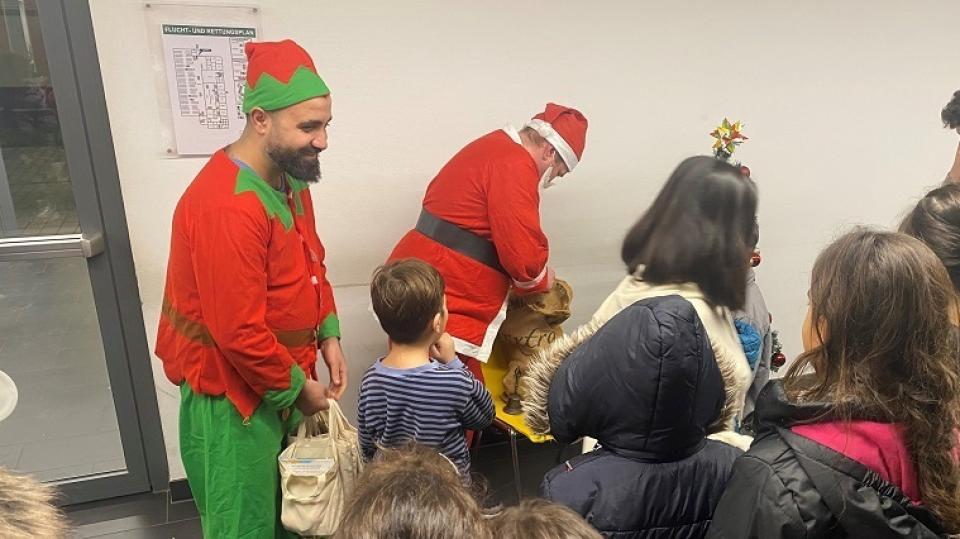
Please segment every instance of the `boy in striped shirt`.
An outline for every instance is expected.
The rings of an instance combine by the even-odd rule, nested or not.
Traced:
[[[464,366],[456,354],[451,336],[445,332],[447,312],[443,278],[432,266],[415,258],[392,262],[376,270],[371,285],[371,297],[374,310],[390,341],[390,349],[386,357],[379,360],[366,372],[360,386],[358,421],[361,450],[366,461],[372,459],[380,447],[389,447],[412,441],[434,448],[453,462],[466,479],[470,466],[465,429],[478,430],[488,427],[496,414],[489,392]]]

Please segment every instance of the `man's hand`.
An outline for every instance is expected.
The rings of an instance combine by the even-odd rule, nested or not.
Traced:
[[[327,399],[328,390],[322,383],[308,379],[305,383],[300,393],[295,402],[296,407],[306,416],[310,416],[320,411],[330,408]]]
[[[323,340],[320,346],[320,351],[324,361],[328,368],[329,372],[330,385],[328,389],[330,397],[339,400],[347,387],[348,379],[348,374],[346,362],[341,347],[339,339],[334,337]]]
[[[453,340],[449,333],[444,332],[431,347],[430,352],[432,357],[443,364],[447,364],[453,361],[457,357]]]

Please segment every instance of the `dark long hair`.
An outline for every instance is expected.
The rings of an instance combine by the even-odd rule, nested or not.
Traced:
[[[644,265],[643,279],[654,284],[693,282],[697,284],[711,303],[737,310],[744,304],[749,258],[757,205],[756,185],[734,166],[712,157],[699,156],[685,159],[673,172],[653,203],[629,231],[622,245],[621,257],[631,274]]]
[[[838,416],[848,419],[871,417],[895,423],[903,427],[906,445],[918,476],[918,483],[924,504],[940,517],[948,531],[960,532],[960,468],[952,455],[957,444],[958,406],[960,399],[960,339],[948,313],[953,305],[954,291],[944,267],[930,249],[920,241],[904,234],[858,229],[835,241],[820,254],[813,268],[810,290],[811,321],[820,345],[800,355],[788,371],[784,383],[790,398],[831,403]],[[814,374],[803,377],[803,371],[812,365]]]
[[[930,191],[921,199],[900,225],[900,231],[921,240],[931,248],[945,266],[955,289],[960,291],[960,184],[949,184]]]

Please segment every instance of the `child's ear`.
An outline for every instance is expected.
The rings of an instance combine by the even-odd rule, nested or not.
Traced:
[[[443,326],[442,313],[437,313],[434,317],[432,321],[431,329],[432,329],[434,333],[439,334],[443,334]]]

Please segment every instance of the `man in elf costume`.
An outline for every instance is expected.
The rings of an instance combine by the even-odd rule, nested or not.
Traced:
[[[389,259],[416,257],[433,265],[444,276],[449,313],[448,331],[453,336],[456,349],[477,378],[483,380],[478,360],[486,363],[500,326],[505,318],[507,293],[526,295],[545,292],[553,286],[553,271],[548,266],[548,241],[541,228],[539,208],[541,190],[576,167],[584,152],[587,121],[578,110],[550,103],[520,131],[511,126],[490,133],[468,144],[447,163],[428,186],[417,225],[400,240]]]
[[[309,184],[320,179],[318,153],[327,147],[327,127],[331,119],[331,96],[307,52],[290,40],[246,44],[248,63],[243,108],[248,120],[240,139],[213,155],[182,196],[174,214],[170,255],[156,353],[162,360],[167,377],[181,388],[180,449],[188,480],[198,506],[205,537],[273,538],[287,535],[279,523],[277,458],[285,435],[302,413],[312,414],[327,407],[327,398],[339,398],[347,383],[347,372],[339,341],[340,331],[331,287],[326,278],[323,247],[317,235]],[[318,383],[315,366],[318,348],[330,372],[330,387]]]

